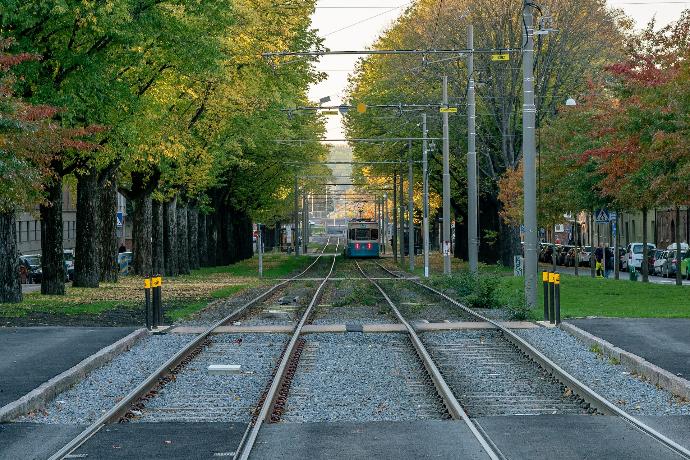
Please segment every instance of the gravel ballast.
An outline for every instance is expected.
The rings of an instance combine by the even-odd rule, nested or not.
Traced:
[[[449,332],[430,332],[422,334],[422,339],[444,376],[449,385],[467,413],[472,417],[486,416],[576,414],[588,414],[587,409],[582,400],[521,353],[496,330],[466,330]]]
[[[312,324],[335,324],[358,323],[398,323],[397,319],[393,315],[390,308],[380,294],[368,280],[350,280],[346,281],[335,281],[327,283],[323,296],[312,317]]]
[[[212,343],[207,347],[176,375],[175,380],[164,386],[155,398],[148,401],[144,409],[133,421],[146,422],[248,422],[262,392],[270,378],[274,367],[288,339],[288,335],[276,334],[225,334],[212,337]],[[241,373],[229,375],[211,375],[207,368],[213,364],[241,364]]]
[[[592,351],[581,342],[560,329],[550,328],[533,329],[515,331],[560,366],[620,408],[633,415],[690,415],[690,403],[680,401],[670,393],[631,375],[623,366],[616,364]]]
[[[188,342],[196,335],[171,334],[145,337],[130,350],[118,356],[107,364],[93,371],[83,380],[68,390],[58,395],[45,409],[19,418],[15,421],[57,424],[89,424],[106,412]]]
[[[290,389],[285,412],[282,417],[282,422],[380,421],[415,420],[422,419],[442,419],[446,411],[438,400],[433,384],[429,380],[407,336],[403,334],[373,334],[347,333],[343,334],[312,334],[305,337],[307,341]]]

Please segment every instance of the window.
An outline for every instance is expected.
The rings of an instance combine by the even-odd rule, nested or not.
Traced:
[[[366,228],[360,228],[356,229],[356,235],[355,239],[359,241],[365,240],[369,240],[370,238],[370,229]]]
[[[374,240],[378,240],[379,236],[379,232],[378,229],[371,229],[371,239]]]

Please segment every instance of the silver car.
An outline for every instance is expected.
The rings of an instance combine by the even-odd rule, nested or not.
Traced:
[[[656,275],[662,275],[663,267],[665,263],[668,256],[668,251],[662,250],[656,250],[654,256],[654,268],[653,273]]]

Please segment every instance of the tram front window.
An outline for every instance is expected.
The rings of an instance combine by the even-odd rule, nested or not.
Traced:
[[[361,241],[364,240],[369,240],[370,238],[370,229],[366,228],[357,228],[356,231],[355,240]]]

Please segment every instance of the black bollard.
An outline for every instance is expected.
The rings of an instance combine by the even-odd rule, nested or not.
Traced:
[[[145,308],[144,312],[145,316],[145,324],[147,329],[151,331],[152,325],[152,321],[151,296],[151,279],[147,276],[144,281],[145,299]]]
[[[157,274],[152,280],[153,295],[154,311],[154,323],[155,327],[159,327],[162,323],[161,293],[162,278]]]
[[[560,275],[556,273],[554,282],[555,286],[555,325],[559,325],[561,321],[560,316]]]
[[[549,321],[549,272],[544,271],[542,274],[543,285],[543,289],[544,293],[543,292],[544,312],[544,322]]]
[[[554,325],[555,322],[555,284],[554,280],[556,275],[555,273],[549,273],[549,298],[550,296],[549,305],[549,322]]]

